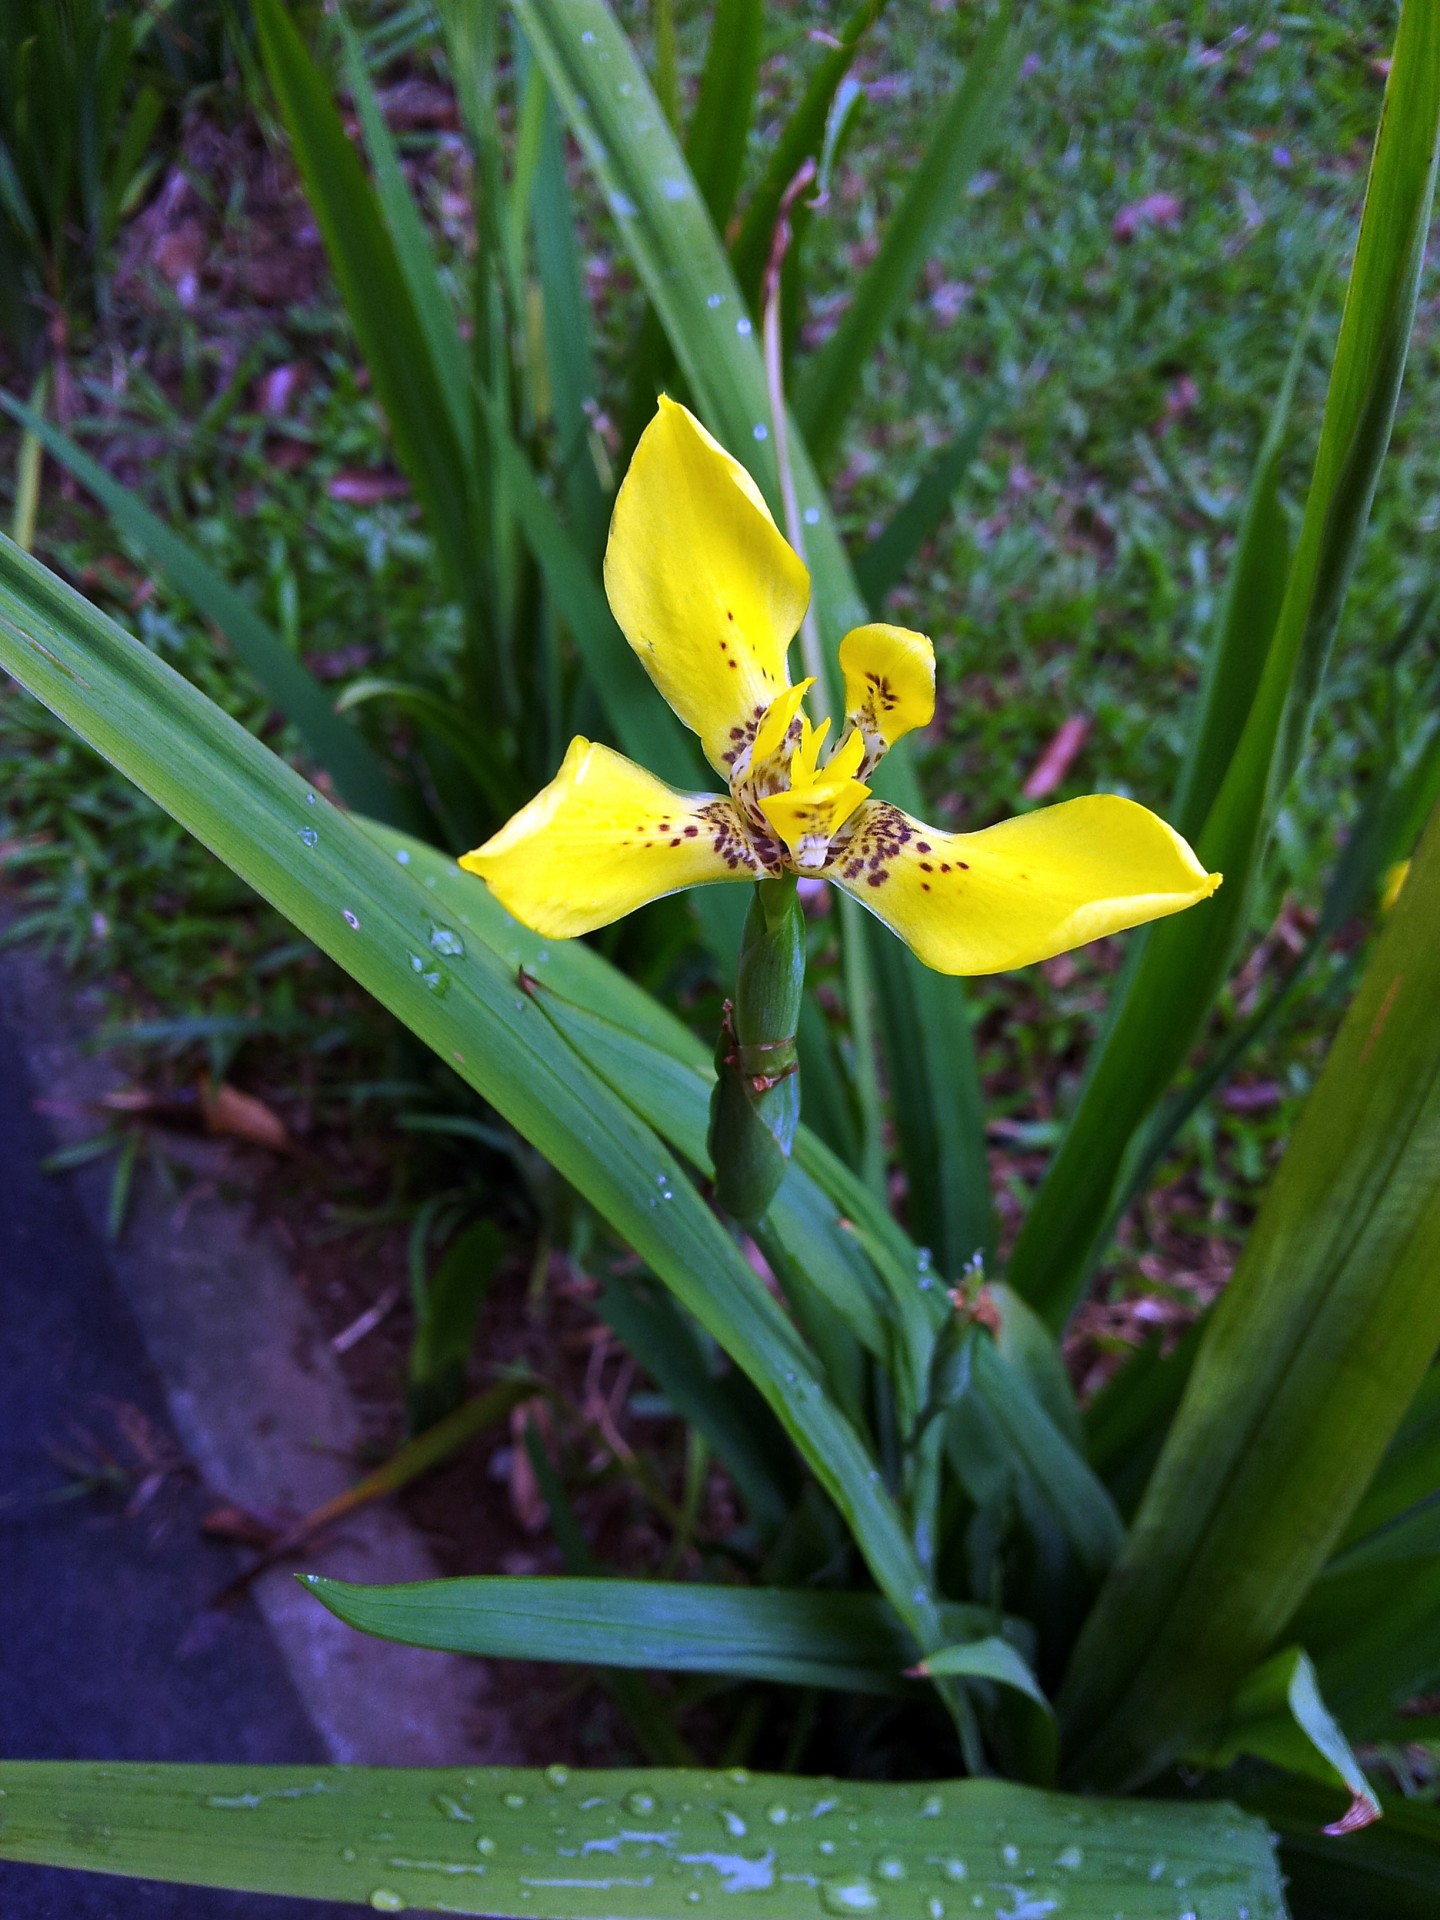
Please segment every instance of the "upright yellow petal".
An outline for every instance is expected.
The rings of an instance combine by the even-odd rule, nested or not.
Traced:
[[[1030,964],[1117,931],[1172,914],[1207,898],[1222,883],[1220,874],[1207,874],[1186,842],[1155,814],[1123,797],[1100,795],[1075,799],[968,834],[941,833],[874,798],[860,810],[847,843],[837,850],[826,876],[844,887],[909,943],[924,964],[946,974],[986,974]]]
[[[681,794],[610,748],[576,737],[556,778],[482,847],[461,857],[460,865],[485,879],[493,894],[514,917],[548,938],[572,937],[610,923],[650,901],[683,888],[715,881],[749,879],[760,866],[738,815],[728,798]]]
[[[891,745],[908,731],[930,725],[935,709],[935,659],[932,643],[925,635],[882,622],[851,630],[840,643],[839,658],[845,682],[847,725],[859,731],[866,744],[861,777],[872,771]]]
[[[788,685],[787,650],[809,603],[809,578],[805,566],[781,535],[752,477],[710,435],[686,408],[662,396],[656,416],[642,435],[614,506],[604,570],[607,593],[618,623],[658,688],[683,722],[698,734],[710,763],[725,776],[746,737],[775,696]]]
[[[823,769],[815,771],[814,762],[819,736],[803,737],[791,756],[791,783],[788,789],[759,797],[758,805],[771,828],[788,849],[794,863],[801,872],[812,873],[824,870],[833,836],[869,795],[870,788],[854,776],[863,754],[863,744],[858,732],[848,735]]]

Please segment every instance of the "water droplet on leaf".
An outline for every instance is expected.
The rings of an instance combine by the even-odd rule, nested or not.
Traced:
[[[645,1815],[653,1812],[657,1804],[654,1795],[642,1789],[635,1789],[625,1795],[622,1804],[628,1812],[638,1815]]]
[[[372,1909],[389,1912],[401,1912],[405,1910],[405,1903],[399,1894],[388,1888],[377,1888],[370,1894],[369,1903]]]
[[[297,836],[306,847],[314,847],[318,842],[319,837],[318,830],[311,826],[307,826],[297,830]]]
[[[880,1906],[880,1897],[872,1883],[862,1875],[822,1881],[820,1892],[821,1904],[827,1912],[837,1915],[868,1914],[876,1912]]]

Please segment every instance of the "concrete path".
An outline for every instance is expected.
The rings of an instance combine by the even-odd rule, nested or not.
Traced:
[[[283,1566],[262,1577],[244,1602],[218,1613],[207,1604],[243,1564],[240,1554],[204,1540],[198,1519],[217,1500],[304,1512],[354,1477],[344,1455],[359,1429],[334,1358],[275,1252],[203,1182],[181,1216],[158,1191],[141,1189],[119,1250],[100,1232],[109,1165],[54,1176],[40,1171],[58,1138],[97,1131],[83,1104],[116,1079],[114,1066],[86,1051],[70,998],[32,959],[0,954],[0,1753],[8,1757],[216,1761],[472,1764],[513,1758],[484,1665],[377,1643],[344,1628],[306,1596]],[[182,1889],[0,1864],[0,1917],[9,1920],[316,1920],[361,1909]],[[431,1578],[434,1564],[397,1509],[374,1508],[308,1556],[306,1565],[362,1581]],[[57,1499],[74,1481],[50,1450],[83,1457],[97,1442],[128,1461],[149,1456],[157,1475],[142,1497],[143,1472],[120,1492]],[[71,1120],[36,1113],[37,1091]]]

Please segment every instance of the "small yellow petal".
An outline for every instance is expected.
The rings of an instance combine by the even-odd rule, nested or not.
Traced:
[[[774,755],[782,745],[808,691],[815,684],[813,676],[789,687],[769,704],[757,730],[751,750],[751,765],[758,768]]]
[[[807,784],[815,778],[820,751],[830,731],[831,721],[828,715],[817,727],[812,727],[806,715],[801,714],[801,738],[794,750],[791,763],[791,785]]]
[[[869,795],[870,788],[854,778],[841,762],[841,752],[837,752],[828,768],[812,780],[795,782],[788,790],[759,798],[758,805],[772,829],[787,847],[797,868],[804,872],[819,872],[825,865],[832,837]]]
[[[1221,875],[1207,873],[1186,842],[1155,814],[1118,795],[1081,798],[1010,819],[977,834],[940,833],[878,799],[868,802],[826,873],[902,936],[926,965],[948,974],[986,974],[1031,964],[1111,933],[1172,914],[1207,898],[1221,884]]]
[[[787,650],[809,603],[809,577],[804,564],[781,535],[755,482],[684,407],[662,396],[657,413],[641,438],[615,503],[604,567],[607,593],[618,623],[657,687],[685,725],[698,734],[711,765],[726,776],[746,732],[788,682]]]
[[[871,771],[889,748],[908,731],[930,725],[935,708],[935,660],[932,642],[921,633],[877,622],[851,631],[840,644],[839,659],[845,682],[847,723],[865,738],[865,772]]]
[[[482,847],[461,857],[460,865],[485,879],[493,894],[516,919],[549,938],[572,937],[613,922],[647,902],[691,885],[750,878],[759,866],[737,812],[726,797],[679,794],[644,769],[605,746],[576,737],[556,778]]]

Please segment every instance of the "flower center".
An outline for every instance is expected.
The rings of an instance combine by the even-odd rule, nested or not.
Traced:
[[[871,789],[856,777],[865,758],[866,744],[861,730],[849,725],[822,767],[819,757],[832,725],[828,718],[815,729],[801,707],[813,680],[804,680],[777,697],[759,718],[752,742],[737,755],[731,777],[732,795],[742,815],[762,839],[756,847],[762,858],[779,854],[776,840],[786,849],[780,861],[802,873],[822,873],[834,855],[834,841]]]

